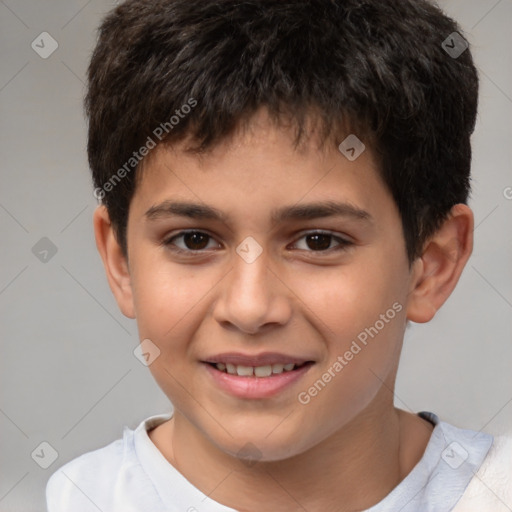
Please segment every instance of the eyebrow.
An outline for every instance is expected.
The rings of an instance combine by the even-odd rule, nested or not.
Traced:
[[[272,222],[277,223],[289,220],[310,220],[321,218],[337,216],[372,222],[373,218],[368,212],[349,203],[329,201],[297,205],[287,206],[272,211],[271,216]],[[205,220],[214,220],[227,222],[228,218],[224,213],[213,207],[204,204],[176,201],[167,200],[148,209],[145,214],[146,219],[153,220],[170,217],[177,216],[187,217],[192,219]]]
[[[299,205],[295,205],[278,209],[273,212],[271,216],[273,222],[282,222],[288,220],[311,220],[319,218],[330,217],[335,216],[352,218],[358,220],[372,221],[372,217],[368,212],[349,203],[329,201]]]
[[[146,211],[145,216],[148,220],[154,220],[167,217],[178,216],[186,217],[194,219],[207,219],[225,221],[227,220],[226,216],[219,210],[213,207],[196,203],[172,201],[166,200],[159,204],[151,207]]]

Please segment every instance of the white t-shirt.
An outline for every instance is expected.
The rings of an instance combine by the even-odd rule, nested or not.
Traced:
[[[149,417],[134,430],[125,427],[122,438],[100,449],[86,453],[64,465],[51,476],[46,489],[48,512],[237,512],[232,509],[208,498],[169,463],[148,436],[148,431],[170,418],[170,414]],[[485,459],[493,443],[493,438],[490,434],[461,429],[441,421],[433,413],[418,413],[423,417],[432,422],[435,426],[423,456],[406,478],[379,503],[370,508],[366,512],[450,512],[459,501]],[[262,510],[272,510],[271,504],[261,503]]]

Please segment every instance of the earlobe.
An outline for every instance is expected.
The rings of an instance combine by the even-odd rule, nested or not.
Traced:
[[[93,220],[96,244],[104,265],[109,285],[122,313],[129,318],[135,318],[135,313],[130,273],[128,263],[116,238],[110,220],[107,209],[104,205],[100,205],[96,209],[93,216]]]
[[[457,204],[452,209],[448,217],[436,232],[427,242],[421,256],[414,262],[411,272],[411,285],[408,298],[407,313],[407,318],[412,321],[422,323],[430,321],[453,291],[472,252],[474,223],[473,214],[470,208],[463,204]]]

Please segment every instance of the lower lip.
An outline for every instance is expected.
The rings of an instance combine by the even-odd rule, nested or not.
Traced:
[[[308,371],[312,365],[311,363],[306,364],[298,369],[273,375],[268,377],[243,377],[226,373],[218,370],[208,363],[203,363],[215,382],[220,388],[237,397],[248,399],[255,399],[268,398],[274,396],[302,378]]]

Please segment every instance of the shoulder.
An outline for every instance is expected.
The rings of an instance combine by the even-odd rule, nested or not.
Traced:
[[[46,495],[49,512],[59,512],[67,509],[70,505],[88,501],[95,504],[95,499],[104,500],[97,496],[100,482],[102,488],[112,488],[121,469],[126,460],[126,435],[123,439],[119,439],[104,447],[84,454],[67,463],[56,471],[50,478],[46,487]]]
[[[144,433],[170,418],[170,414],[161,414],[147,418],[134,430],[124,427],[123,437],[99,449],[88,452],[69,462],[56,471],[49,479],[46,489],[47,512],[85,512],[102,510],[112,512],[125,512],[162,511],[164,507],[151,479],[144,469],[138,454],[137,441],[144,437]]]
[[[46,498],[48,512],[85,512],[103,510],[129,512],[137,510],[147,510],[140,507],[139,499],[144,495],[149,503],[152,486],[140,463],[135,450],[134,441],[134,431],[125,427],[123,437],[99,449],[88,452],[67,463],[56,471],[50,478],[46,487]]]
[[[493,512],[510,511],[512,506],[512,434],[507,435],[495,436],[490,450],[478,471],[469,484],[464,494],[452,512],[467,512],[487,510],[493,510]]]

